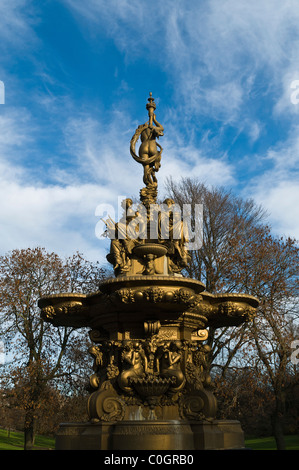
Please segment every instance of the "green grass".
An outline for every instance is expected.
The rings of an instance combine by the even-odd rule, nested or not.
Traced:
[[[14,431],[10,431],[10,433],[6,430],[0,428],[0,450],[24,450],[24,436],[23,432]],[[55,445],[54,438],[43,436],[37,435],[35,441],[34,450],[50,449],[54,449]]]
[[[276,447],[275,438],[272,436],[268,437],[256,438],[245,439],[245,446],[253,450],[276,450]],[[299,435],[287,435],[289,436],[285,436],[286,450],[299,450]]]
[[[0,450],[23,450],[24,446],[24,436],[22,432],[10,431],[10,433],[6,430],[0,428]],[[254,450],[276,450],[275,440],[274,437],[263,437],[261,438],[249,438],[245,440],[245,444],[247,448]],[[53,437],[48,437],[40,435],[36,436],[34,450],[51,449],[55,449],[55,441]],[[285,437],[286,445],[286,450],[299,450],[299,435],[290,435]]]

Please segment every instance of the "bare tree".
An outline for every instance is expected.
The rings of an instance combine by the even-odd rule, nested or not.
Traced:
[[[262,223],[266,216],[266,212],[262,207],[257,205],[251,199],[245,200],[234,195],[223,188],[209,188],[196,179],[184,178],[177,184],[170,177],[166,183],[166,190],[178,205],[190,204],[194,215],[195,204],[203,204],[203,218],[202,222],[203,232],[203,242],[200,250],[191,251],[191,262],[186,270],[190,277],[195,277],[200,280],[206,285],[206,289],[211,293],[223,291],[227,292],[232,291],[235,287],[225,275],[229,270],[232,264],[231,257],[236,248],[231,243],[231,238],[243,238],[245,234],[250,233],[251,227],[258,226]]]
[[[209,292],[237,292],[255,295],[260,301],[257,317],[251,324],[244,324],[242,327],[216,330],[210,329],[209,338],[211,349],[211,360],[224,377],[229,369],[251,365],[263,368],[273,392],[275,405],[272,415],[273,432],[279,449],[284,448],[283,431],[282,423],[285,405],[285,390],[298,384],[298,371],[290,362],[292,341],[295,337],[298,318],[298,246],[295,240],[288,238],[278,238],[271,233],[270,227],[266,225],[266,214],[262,207],[258,206],[251,200],[244,200],[235,196],[231,192],[221,188],[208,188],[197,180],[188,178],[176,184],[170,179],[167,183],[168,194],[179,204],[203,204],[203,244],[201,249],[191,253],[192,258],[190,266],[186,269],[189,275],[204,282]]]
[[[0,333],[10,347],[10,360],[3,372],[2,381],[7,388],[14,394],[17,407],[25,411],[25,449],[32,448],[34,440],[37,412],[49,398],[48,385],[60,377],[77,373],[80,366],[79,361],[67,361],[68,352],[71,347],[78,344],[78,335],[81,333],[71,328],[54,328],[48,323],[42,321],[37,303],[40,297],[54,293],[84,290],[87,292],[98,288],[98,281],[106,274],[97,265],[86,260],[78,253],[64,261],[56,253],[47,253],[45,249],[39,248],[14,250],[10,253],[0,257]]]

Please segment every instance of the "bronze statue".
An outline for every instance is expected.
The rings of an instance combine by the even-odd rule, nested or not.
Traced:
[[[173,392],[177,392],[183,388],[186,380],[181,368],[181,361],[183,356],[181,351],[182,345],[181,341],[172,341],[167,347],[162,349],[161,353],[160,362],[160,372],[162,377],[171,377],[175,378],[175,382],[171,390]]]
[[[121,360],[123,364],[123,369],[121,373],[118,378],[118,382],[122,390],[126,392],[132,392],[133,388],[130,382],[132,378],[138,378],[142,376],[145,368],[145,356],[140,343],[141,342],[135,341],[129,344],[125,344],[124,349],[121,356]]]
[[[162,147],[155,141],[161,136],[163,136],[164,130],[163,126],[156,120],[156,116],[153,112],[156,106],[152,97],[152,93],[150,93],[150,97],[148,100],[147,108],[149,112],[149,122],[139,126],[131,140],[130,148],[131,154],[136,162],[143,164],[144,170],[144,174],[143,178],[144,184],[148,187],[153,187],[157,185],[157,180],[155,174],[159,169],[161,165],[161,161]],[[140,136],[141,144],[139,148],[139,158],[135,152],[135,146]]]

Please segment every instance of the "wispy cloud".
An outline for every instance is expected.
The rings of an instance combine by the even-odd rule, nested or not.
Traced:
[[[104,260],[107,246],[103,240],[99,241],[96,236],[95,229],[99,218],[94,215],[98,204],[110,204],[117,212],[118,196],[138,197],[139,191],[143,186],[143,168],[132,159],[129,150],[129,142],[135,130],[130,122],[131,132],[123,130],[125,117],[119,112],[114,112],[108,121],[93,118],[88,114],[81,113],[69,118],[64,127],[64,150],[73,160],[66,165],[58,160],[48,176],[52,180],[51,184],[47,183],[47,178],[35,179],[32,176],[33,169],[21,158],[16,158],[20,146],[20,154],[27,145],[27,161],[30,160],[30,152],[36,153],[37,149],[28,144],[33,142],[30,118],[19,115],[2,117],[2,124],[6,130],[6,137],[0,140],[1,174],[0,197],[3,202],[0,209],[0,222],[3,229],[0,247],[5,251],[13,248],[35,244],[45,245],[57,252],[63,251],[70,253],[79,247],[94,258]],[[171,174],[175,177],[179,176],[198,175],[210,184],[233,183],[233,169],[225,161],[209,158],[193,146],[173,145],[170,137],[163,142],[165,152],[162,156],[162,166],[158,175],[160,196],[164,193],[164,180]],[[13,165],[9,157],[12,150],[15,155]],[[24,127],[19,125],[21,116],[23,120]]]
[[[107,246],[96,238],[95,227],[98,220],[95,216],[95,207],[104,200],[105,192],[101,185],[84,182],[80,183],[65,179],[63,184],[47,184],[44,179],[36,178],[35,170],[30,163],[31,156],[35,157],[37,150],[34,140],[36,129],[32,130],[32,122],[28,113],[21,109],[4,113],[0,118],[0,124],[2,131],[0,135],[0,200],[1,251],[5,252],[15,248],[39,245],[63,254],[71,254],[79,248],[94,259],[104,259]]]
[[[10,46],[9,51],[11,51],[11,46],[20,49],[25,50],[31,47],[33,43],[37,41],[38,39],[34,31],[33,26],[37,24],[38,20],[38,16],[36,6],[34,6],[32,0],[11,0],[8,2],[0,2],[0,13],[1,21],[0,38],[3,46],[3,41]],[[4,51],[6,48],[4,45]]]
[[[60,254],[70,255],[78,249],[91,258],[104,262],[107,248],[107,244],[103,241],[98,240],[95,233],[95,228],[98,220],[95,216],[95,208],[103,196],[98,186],[94,185],[35,187],[31,185],[23,185],[8,179],[0,186],[0,198],[6,202],[0,207],[1,239],[1,250],[8,251],[16,247],[43,246]]]
[[[85,0],[62,0],[56,4],[72,13],[75,19],[71,26],[84,53],[86,47],[93,60],[107,59],[110,49],[100,57],[95,52],[107,38],[118,52],[111,68],[114,82],[111,103],[103,105],[104,95],[110,84],[105,61],[101,62],[98,79],[91,84],[85,75],[80,98],[76,93],[76,85],[82,77],[71,76],[66,54],[57,59],[44,42],[54,24],[47,24],[47,34],[43,37],[43,26],[48,20],[36,2],[21,0],[0,3],[1,29],[0,33],[2,61],[0,68],[0,79],[5,81],[7,98],[0,115],[0,214],[2,250],[39,243],[55,250],[69,252],[79,248],[97,257],[106,250],[93,234],[97,219],[94,214],[96,206],[101,203],[117,204],[117,196],[137,196],[142,185],[142,168],[130,157],[129,144],[137,125],[146,120],[145,102],[128,106],[127,99],[135,98],[137,84],[145,78],[144,63],[155,79],[146,82],[156,84],[158,96],[161,84],[161,107],[156,95],[158,117],[165,127],[165,135],[160,142],[163,148],[162,165],[158,175],[159,189],[162,194],[166,177],[196,176],[209,185],[224,185],[241,188],[245,196],[254,197],[272,213],[271,218],[278,232],[299,236],[298,215],[294,216],[299,195],[296,183],[299,149],[297,136],[299,132],[298,109],[290,100],[290,82],[299,78],[299,29],[299,14],[297,0],[247,1],[243,0],[203,1],[166,0],[149,3],[138,0]],[[90,86],[99,95],[95,106],[83,91]],[[165,83],[155,81],[156,71],[164,73]],[[45,6],[55,9],[55,3],[45,2]],[[55,75],[56,67],[64,71]],[[72,44],[71,36],[64,39]],[[106,80],[102,89],[101,78]],[[239,185],[240,171],[243,179]]]
[[[299,208],[298,204],[299,196],[299,188],[298,184],[299,176],[299,126],[295,126],[290,132],[287,140],[269,149],[265,154],[257,155],[255,159],[267,161],[268,169],[258,176],[244,189],[247,197],[251,191],[253,197],[268,210],[274,231],[278,234],[299,238]]]
[[[296,49],[299,39],[298,25],[299,15],[296,0],[264,2],[256,0],[249,2],[232,0],[199,2],[195,1],[186,2],[169,0],[162,2],[153,2],[150,14],[147,3],[136,0],[126,0],[106,2],[90,0],[83,3],[77,0],[65,0],[65,4],[73,11],[79,22],[88,21],[89,26],[94,32],[99,25],[113,38],[118,48],[132,61],[137,57],[146,56],[148,61],[157,63],[167,71],[171,77],[176,96],[184,100],[193,112],[210,113],[217,118],[222,116],[225,109],[225,118],[236,109],[243,115],[245,111],[243,107],[253,89],[257,87],[261,71],[273,86],[281,86],[284,72],[298,62],[297,54],[290,52]]]

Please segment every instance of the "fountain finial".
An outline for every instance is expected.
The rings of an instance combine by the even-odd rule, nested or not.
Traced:
[[[149,121],[143,124],[138,126],[130,142],[130,152],[135,161],[143,165],[144,171],[143,181],[146,187],[141,190],[141,200],[146,206],[151,203],[155,203],[157,194],[157,180],[155,174],[159,169],[161,165],[162,148],[156,140],[161,136],[163,136],[164,130],[163,126],[157,121],[155,113],[156,104],[152,95],[151,91],[146,108],[148,111]],[[138,155],[136,154],[135,147],[139,137],[141,141],[138,153]]]
[[[146,105],[146,109],[148,110],[149,120],[149,127],[152,127],[153,125],[153,121],[154,111],[156,108],[156,102],[155,104],[154,99],[152,96],[152,92],[149,93],[150,97],[148,98],[148,102]]]

